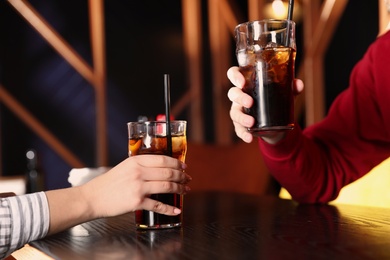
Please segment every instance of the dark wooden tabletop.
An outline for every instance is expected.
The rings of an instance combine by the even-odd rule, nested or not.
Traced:
[[[390,259],[390,209],[362,207],[347,205],[301,205],[289,200],[284,200],[274,197],[262,197],[232,193],[211,192],[209,193],[192,193],[185,196],[184,203],[184,222],[181,228],[152,231],[136,231],[134,223],[134,214],[128,214],[118,217],[95,220],[75,227],[59,234],[30,244],[56,259],[349,259]]]

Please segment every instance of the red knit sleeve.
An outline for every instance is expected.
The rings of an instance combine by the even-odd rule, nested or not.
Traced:
[[[336,198],[341,188],[359,178],[390,156],[390,33],[387,33],[372,44],[363,58],[354,68],[351,74],[349,87],[336,98],[326,118],[319,123],[309,127],[303,131],[298,128],[288,133],[284,140],[275,145],[268,144],[261,140],[259,142],[264,159],[271,172],[281,185],[286,188],[295,200],[305,203],[325,203]]]

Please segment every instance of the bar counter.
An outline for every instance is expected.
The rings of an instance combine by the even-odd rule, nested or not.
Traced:
[[[293,201],[270,196],[261,196],[224,192],[194,192],[185,196],[184,203],[183,227],[179,228],[161,230],[141,231],[136,230],[133,213],[111,218],[100,219],[82,224],[50,237],[29,244],[54,259],[348,259],[390,259],[390,209],[347,205],[301,205]]]

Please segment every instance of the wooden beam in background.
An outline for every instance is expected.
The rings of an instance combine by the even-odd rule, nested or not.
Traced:
[[[389,11],[388,11],[384,0],[378,0],[379,12],[379,30],[378,35],[381,35],[387,31],[387,27],[390,21],[390,15]]]
[[[248,12],[249,20],[262,20],[264,17],[262,10],[264,10],[265,2],[265,0],[248,0]]]
[[[106,85],[106,68],[105,45],[104,7],[103,0],[89,0],[90,29],[91,35],[92,51],[94,75],[94,85],[96,94],[95,97],[96,121],[96,160],[97,166],[108,166],[108,150],[107,119]]]
[[[238,8],[234,5],[233,1],[231,4],[231,2],[227,3],[226,1],[220,4],[220,13],[224,15],[221,15],[221,19],[223,19],[224,23],[225,24],[228,31],[231,32],[232,37],[234,37],[234,29],[242,19],[240,14],[237,10]]]
[[[83,163],[72,153],[48,130],[27,110],[9,93],[6,90],[1,84],[0,87],[0,101],[5,105],[17,116],[34,132],[39,136],[51,147],[68,163],[75,168],[80,168],[85,167],[84,163]]]
[[[226,72],[231,63],[229,60],[231,50],[230,41],[230,34],[224,25],[221,10],[229,7],[226,6],[221,8],[221,6],[229,4],[224,0],[209,0],[208,5],[209,15],[208,13],[209,27],[210,49],[211,56],[212,72],[213,104],[214,118],[213,116],[215,139],[217,144],[223,145],[230,144],[232,140],[233,125],[229,117],[230,103],[227,98],[227,91],[230,86],[230,83],[227,78]]]
[[[189,133],[189,136],[193,142],[204,142],[204,127],[202,102],[203,96],[202,85],[203,87],[202,58],[202,24],[201,1],[186,0],[182,0],[183,33],[184,49],[186,60],[186,67],[187,83],[189,86],[189,91],[172,109],[173,114],[179,113],[179,108],[184,108],[185,102],[190,103],[190,116],[191,124],[188,129]]]
[[[304,2],[304,27],[305,35],[304,40],[305,46],[305,55],[303,63],[304,69],[305,95],[306,125],[308,126],[321,120],[325,115],[325,107],[324,103],[325,99],[324,90],[324,68],[323,61],[325,52],[332,38],[337,25],[345,9],[348,0],[327,0],[323,2],[319,16],[317,11],[318,7],[318,1],[306,0]]]
[[[314,31],[311,48],[309,50],[312,54],[319,55],[323,56],[325,53],[332,38],[339,21],[343,14],[346,6],[349,0],[327,0],[323,3],[321,11],[320,17]]]
[[[8,0],[9,4],[15,8],[15,10],[29,22],[32,27],[38,31],[41,35],[62,57],[69,62],[69,64],[75,68],[90,84],[94,85],[94,74],[92,69],[90,65],[68,44],[50,25],[27,1],[21,0]]]

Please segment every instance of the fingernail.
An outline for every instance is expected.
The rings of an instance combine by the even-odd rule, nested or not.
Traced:
[[[187,192],[191,190],[192,189],[188,186],[185,186],[185,191]]]
[[[177,208],[174,208],[174,213],[176,214],[180,214],[181,212],[181,210]]]
[[[181,167],[183,170],[187,168],[187,164],[183,163],[182,162]]]
[[[186,174],[186,178],[190,181],[192,180],[192,177],[190,175]]]

